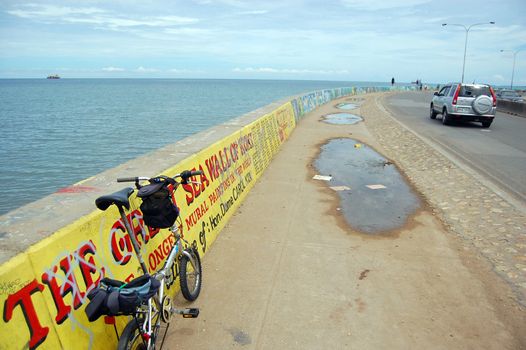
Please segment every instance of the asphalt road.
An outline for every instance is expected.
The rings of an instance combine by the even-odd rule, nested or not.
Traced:
[[[448,126],[441,125],[440,114],[435,121],[429,118],[429,106],[433,93],[425,92],[407,92],[388,96],[386,100],[385,106],[398,121],[429,142],[458,162],[470,168],[486,182],[495,186],[502,195],[509,195],[524,209],[526,202],[526,118],[514,116],[505,113],[497,112],[496,118],[489,129],[482,128],[480,123],[459,123]]]

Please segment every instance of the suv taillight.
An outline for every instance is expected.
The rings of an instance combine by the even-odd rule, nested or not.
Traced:
[[[454,105],[458,104],[457,103],[458,98],[460,91],[460,86],[461,88],[460,84],[458,84],[456,89],[455,92],[452,103]]]
[[[490,87],[490,91],[492,96],[493,102],[493,107],[496,107],[497,105],[497,100],[496,96],[492,87]]]

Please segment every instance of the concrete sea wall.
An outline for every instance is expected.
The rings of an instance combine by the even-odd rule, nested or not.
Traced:
[[[103,213],[94,207],[95,198],[127,187],[115,182],[116,177],[137,176],[173,175],[187,169],[198,169],[205,173],[198,179],[202,185],[186,185],[176,191],[176,201],[181,213],[184,237],[204,255],[235,211],[304,115],[321,105],[343,96],[386,90],[385,88],[341,88],[308,93],[272,104],[163,148],[79,183],[65,188],[50,196],[2,216],[0,223],[0,306],[2,310],[0,349],[98,349],[115,347],[117,342],[112,318],[102,318],[92,323],[88,322],[84,309],[87,302],[87,294],[104,276],[128,281],[138,275],[139,266],[117,211],[111,208]],[[144,225],[137,198],[133,194],[128,218],[141,245],[141,252],[149,269],[153,272],[161,266],[173,242],[169,230],[152,230]],[[127,318],[121,316],[115,320],[117,329],[121,332]],[[168,290],[175,293],[179,290],[177,281]]]
[[[503,111],[512,114],[523,117],[526,117],[526,103],[515,102],[511,101],[503,100],[498,100],[497,103],[497,107],[499,111]]]

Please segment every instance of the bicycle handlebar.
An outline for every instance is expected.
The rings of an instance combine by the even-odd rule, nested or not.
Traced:
[[[127,178],[117,178],[117,182],[134,182],[138,180],[138,177],[131,177]]]
[[[181,173],[176,175],[174,178],[179,177],[184,178],[182,179],[187,179],[187,178],[199,175],[201,175],[204,173],[201,171],[190,171],[186,170]]]
[[[199,171],[192,171],[186,170],[181,173],[174,176],[173,179],[178,178],[182,178],[184,182],[188,180],[188,178],[199,175],[203,175],[203,171],[197,170]],[[117,182],[130,182],[147,181],[151,179],[152,178],[146,177],[125,177],[121,178],[117,178]]]

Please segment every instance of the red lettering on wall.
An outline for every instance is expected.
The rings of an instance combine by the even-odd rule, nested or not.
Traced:
[[[35,278],[33,281],[15,293],[8,296],[4,305],[4,313],[3,318],[6,323],[10,321],[12,317],[14,308],[19,305],[24,315],[30,333],[29,348],[32,349],[36,349],[46,338],[49,332],[49,328],[41,325],[32,300],[32,294],[43,291],[44,287],[43,285],[38,283]]]
[[[64,257],[60,262],[60,268],[64,273],[65,278],[61,278],[64,282],[60,285],[58,284],[56,276],[58,269],[56,265],[52,269],[52,273],[46,272],[42,275],[42,281],[48,285],[50,289],[57,310],[57,314],[55,318],[56,323],[59,324],[63,323],[68,317],[72,307],[64,302],[64,298],[67,294],[71,293],[73,297],[73,305],[74,309],[78,309],[82,304],[82,300],[85,294],[86,293],[80,291],[71,265],[72,257],[71,255]]]
[[[134,234],[138,241],[140,247],[142,241],[145,245],[149,241],[150,237],[148,233],[144,229],[145,226],[142,214],[139,210],[135,210],[127,215],[128,222],[130,222],[131,227]]]
[[[202,185],[202,191],[210,185],[210,182],[208,178],[205,173],[204,169],[203,169],[202,165],[199,165],[199,169],[202,173],[202,175],[200,175],[200,181]]]
[[[86,259],[87,254],[95,255],[96,250],[95,246],[91,240],[89,242],[83,245],[79,248],[77,252],[78,256],[79,264],[82,276],[86,286],[86,291],[88,291],[95,287],[99,283],[100,279],[104,277],[105,273],[105,268],[101,266],[99,278],[94,281],[91,275],[97,272],[96,266],[94,262],[93,255]]]
[[[231,166],[231,161],[228,156],[227,150],[226,146],[224,149],[219,151],[219,157],[221,161],[221,166],[224,172],[225,171]]]
[[[185,218],[185,221],[187,226],[187,230],[191,230],[189,229],[196,224],[206,213],[209,209],[209,208],[205,199],[200,205],[200,206],[195,209],[190,215]]]
[[[253,148],[254,143],[252,137],[252,133],[249,133],[249,134],[242,136],[238,141],[241,151],[241,155],[245,155],[249,150]]]
[[[131,258],[131,254],[133,249],[130,237],[127,234],[124,225],[120,219],[114,223],[110,232],[111,251],[114,259],[117,263],[121,265],[125,265],[129,262]]]
[[[175,238],[171,235],[162,241],[149,256],[148,259],[150,271],[156,271],[159,266],[169,254],[171,249],[175,243]]]
[[[150,238],[152,238],[156,236],[160,231],[160,229],[158,228],[154,228],[148,227],[148,230]]]
[[[233,162],[237,162],[238,158],[239,160],[238,149],[239,145],[235,142],[230,144],[230,155]]]
[[[111,252],[114,259],[119,265],[126,265],[131,259],[133,252],[133,246],[130,238],[121,219],[119,219],[114,223],[110,232],[110,238]],[[148,227],[145,226],[142,214],[139,210],[135,210],[127,215],[127,219],[140,247],[158,234],[161,230]]]
[[[201,165],[199,165],[199,170],[203,172],[199,179],[200,184],[197,183],[185,184],[182,185],[186,193],[186,201],[187,205],[193,204],[194,199],[199,197],[201,193],[205,191],[208,186],[210,182],[207,177]],[[196,168],[193,168],[192,171],[196,171]]]
[[[186,201],[187,205],[189,205],[193,202],[195,198],[199,196],[200,192],[200,188],[196,188],[193,184],[182,184],[183,189],[186,193]],[[194,167],[191,171],[195,171]]]
[[[205,160],[205,164],[206,164],[209,175],[210,175],[211,181],[213,181],[219,177],[220,171],[222,174],[222,169],[220,169],[220,165],[216,155],[214,153],[209,159]]]

